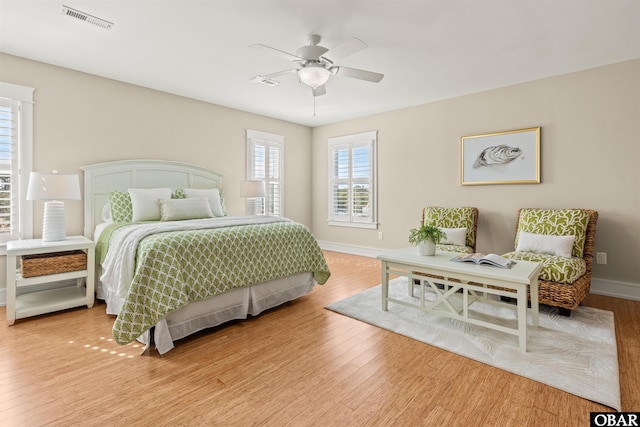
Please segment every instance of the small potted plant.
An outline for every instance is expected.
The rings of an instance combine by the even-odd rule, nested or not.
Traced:
[[[428,255],[430,256],[435,255],[436,244],[438,244],[441,240],[446,238],[446,234],[435,225],[435,223],[430,223],[426,224],[422,224],[419,228],[410,230],[409,243],[417,246],[418,254],[421,255]]]

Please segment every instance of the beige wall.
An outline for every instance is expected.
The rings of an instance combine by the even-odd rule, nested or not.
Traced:
[[[512,249],[516,210],[520,207],[588,207],[600,211],[596,250],[608,253],[608,264],[594,266],[595,277],[640,284],[640,170],[637,166],[640,152],[637,123],[640,112],[640,60],[633,61],[315,128],[310,128],[114,81],[0,53],[0,81],[35,87],[34,170],[72,172],[86,164],[128,158],[162,158],[195,163],[223,173],[229,214],[244,213],[243,201],[237,196],[245,171],[245,128],[285,135],[285,214],[310,226],[320,241],[382,249],[407,246],[408,230],[418,224],[421,208],[427,205],[455,206],[472,204],[480,209],[478,250],[502,253]],[[327,226],[327,138],[378,129],[379,221],[384,240],[377,240],[378,230],[347,229]],[[459,136],[530,127],[542,126],[541,185],[459,186]],[[82,234],[82,202],[67,203],[67,233]],[[41,229],[42,204],[35,204],[34,229],[37,234]],[[4,286],[4,263],[0,264],[0,283]]]
[[[239,198],[239,186],[246,173],[246,145],[245,128],[285,135],[285,214],[295,220],[311,226],[311,128],[202,102],[0,53],[0,81],[27,86],[35,88],[33,169],[39,171],[81,172],[79,166],[100,162],[131,158],[169,159],[197,164],[223,173],[226,204],[229,214],[245,214],[244,199]],[[67,234],[83,234],[83,202],[66,202]],[[39,237],[42,227],[42,202],[34,204],[34,231]],[[2,261],[0,282],[4,288],[4,261]]]
[[[517,208],[524,207],[561,208],[582,207],[596,209],[600,215],[597,228],[596,250],[608,253],[608,264],[594,266],[594,277],[640,284],[640,141],[638,127],[640,116],[640,60],[623,63],[480,93],[320,127],[313,129],[313,229],[317,238],[322,241],[385,249],[407,246],[408,230],[417,226],[423,206],[477,206],[480,212],[478,251],[503,253],[512,250]],[[378,216],[379,230],[352,229],[327,226],[327,138],[378,129]],[[541,126],[541,184],[464,186],[459,185],[460,136]],[[385,240],[378,240],[378,231],[383,231]]]

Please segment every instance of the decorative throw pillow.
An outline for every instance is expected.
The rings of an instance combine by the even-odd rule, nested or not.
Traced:
[[[526,208],[521,210],[518,225],[518,232],[516,235],[515,247],[518,247],[519,232],[523,231],[531,233],[561,236],[564,235],[571,235],[575,236],[572,251],[572,256],[582,258],[583,254],[587,226],[589,221],[589,214],[586,210],[578,209],[565,209],[563,210]]]
[[[210,189],[201,189],[185,188],[181,190],[187,199],[192,198],[205,198],[209,201],[212,212],[214,216],[218,217],[225,216],[225,212],[223,208],[222,203],[220,192],[218,188]]]
[[[441,244],[447,244],[461,246],[465,246],[467,230],[467,228],[446,228],[440,227],[438,228],[446,234],[446,238],[440,241]]]
[[[132,222],[132,214],[133,210],[132,205],[131,198],[128,192],[120,191],[111,191],[109,194],[109,203],[112,220],[117,223],[128,222]]]
[[[136,189],[130,188],[128,191],[131,197],[132,211],[132,221],[136,222],[141,221],[157,221],[161,219],[160,208],[157,202],[160,199],[171,199],[171,188]]]
[[[171,221],[195,219],[208,218],[213,217],[209,202],[206,198],[190,198],[188,199],[162,199],[158,200],[161,214],[161,221]]]
[[[567,236],[560,236],[530,233],[523,231],[519,232],[518,244],[516,248],[516,252],[529,252],[559,256],[569,258],[571,257],[572,250],[575,239],[575,236],[571,235]]]

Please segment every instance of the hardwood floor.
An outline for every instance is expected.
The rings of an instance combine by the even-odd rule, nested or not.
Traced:
[[[402,426],[535,425],[587,426],[590,412],[610,409],[564,392],[323,309],[324,306],[379,283],[381,274],[378,260],[330,252],[324,252],[333,274],[328,283],[302,298],[248,320],[235,322],[180,341],[174,350],[163,356],[140,357],[141,345],[118,346],[110,337],[113,318],[104,314],[105,305],[19,320],[12,326],[0,326],[0,426],[75,425],[123,425],[326,426],[395,425]],[[584,304],[615,312],[623,411],[640,411],[640,302],[590,295]]]

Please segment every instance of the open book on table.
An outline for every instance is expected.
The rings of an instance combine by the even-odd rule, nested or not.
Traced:
[[[466,253],[457,256],[451,259],[451,261],[460,262],[472,262],[476,264],[485,264],[503,268],[510,268],[516,262],[514,261],[493,253],[489,254],[475,253],[470,254]]]

